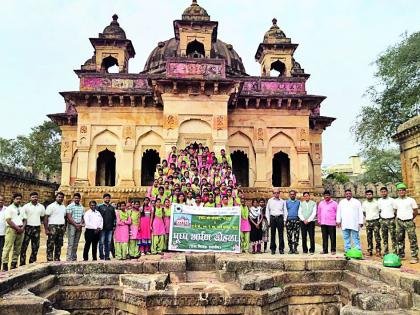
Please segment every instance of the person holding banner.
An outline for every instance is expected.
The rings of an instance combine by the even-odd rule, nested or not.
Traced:
[[[241,213],[240,229],[241,233],[241,252],[246,254],[249,250],[249,246],[250,236],[251,226],[249,220],[249,209],[244,198],[242,198],[241,201],[241,207],[240,205]]]
[[[168,250],[168,246],[170,229],[171,208],[171,203],[169,199],[165,199],[164,206],[164,223],[165,227],[164,244],[164,251]]]
[[[162,254],[164,249],[165,241],[165,233],[166,235],[164,220],[164,210],[161,203],[161,199],[156,199],[156,204],[154,210],[151,215],[152,242],[151,254]]]

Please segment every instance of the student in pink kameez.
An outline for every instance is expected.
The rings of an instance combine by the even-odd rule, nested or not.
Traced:
[[[142,255],[149,254],[151,245],[151,219],[152,207],[150,204],[150,199],[146,197],[144,201],[143,205],[140,210],[140,221],[138,235],[139,241],[138,246],[140,247],[140,251]]]
[[[151,216],[152,241],[151,254],[162,254],[164,247],[165,230],[164,217],[164,208],[161,203],[160,198],[156,199],[156,204]]]
[[[116,220],[117,222],[114,234],[115,258],[121,260],[126,260],[128,253],[129,231],[129,227],[131,223],[131,219],[127,211],[125,202],[121,202],[121,209],[116,211]]]

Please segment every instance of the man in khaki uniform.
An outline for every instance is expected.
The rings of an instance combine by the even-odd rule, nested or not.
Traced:
[[[26,215],[20,206],[22,198],[22,194],[16,192],[13,196],[12,204],[6,208],[5,213],[5,218],[7,225],[6,229],[5,242],[3,250],[2,257],[3,271],[8,271],[8,266],[10,255],[11,250],[12,252],[12,256],[11,269],[15,269],[17,266],[18,259],[20,255],[24,234],[26,223]]]

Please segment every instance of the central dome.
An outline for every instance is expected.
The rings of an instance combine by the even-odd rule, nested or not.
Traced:
[[[159,42],[157,47],[152,51],[148,58],[144,68],[143,73],[164,73],[166,70],[166,63],[167,59],[172,58],[181,57],[179,54],[179,40],[172,38],[163,42]],[[226,60],[226,73],[230,75],[247,75],[241,58],[233,48],[232,45],[224,43],[224,42],[218,39],[212,43],[211,56],[209,57],[216,59],[222,59]]]

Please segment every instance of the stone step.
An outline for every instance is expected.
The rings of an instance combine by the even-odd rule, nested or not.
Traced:
[[[363,310],[353,306],[347,305],[341,309],[340,314],[343,315],[416,315],[420,314],[419,310],[411,309],[410,310],[404,309],[400,309],[381,311],[375,311]]]
[[[343,297],[352,301],[353,305],[364,302],[357,299],[358,293],[363,293],[369,301],[375,299],[374,294],[388,295],[388,299],[384,297],[383,305],[386,305],[393,298],[397,302],[396,308],[411,308],[413,305],[413,298],[412,293],[395,287],[392,287],[381,281],[371,279],[357,273],[349,271],[343,271],[343,282],[340,283]]]
[[[43,292],[42,292],[37,296],[44,298],[48,300],[53,304],[55,303],[56,299],[59,295],[60,291],[60,288],[56,286],[53,287]]]
[[[25,288],[29,291],[36,295],[40,295],[41,293],[46,291],[54,287],[56,282],[56,276],[54,275],[49,275],[47,276],[42,278],[26,286]]]

